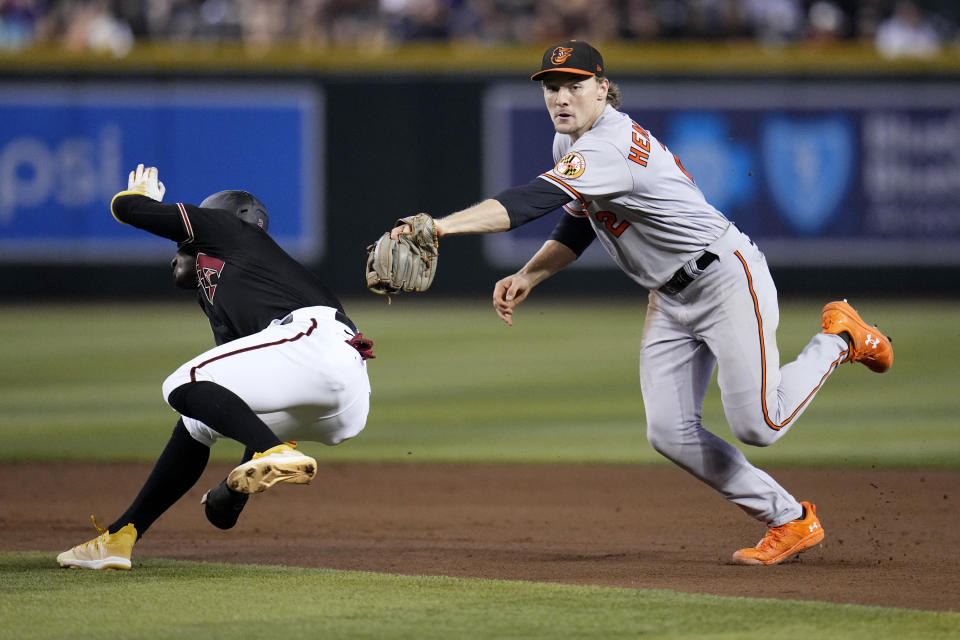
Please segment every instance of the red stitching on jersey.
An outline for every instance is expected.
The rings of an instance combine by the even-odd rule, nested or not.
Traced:
[[[187,233],[189,237],[184,241],[188,243],[194,241],[194,234],[191,223],[188,216],[187,212],[183,203],[175,203],[179,209],[184,226]]]
[[[778,431],[791,422],[822,386],[825,381],[832,371],[842,362],[843,356],[834,361],[819,382],[790,415],[782,422],[778,424],[771,419],[766,405],[766,370],[765,347],[763,332],[763,322],[759,307],[757,296],[752,284],[752,277],[748,266],[740,251],[735,251],[734,255],[739,259],[743,267],[747,280],[748,287],[754,304],[755,316],[757,320],[758,337],[760,346],[761,368],[762,377],[761,388],[761,406],[765,422],[769,428]]]
[[[259,345],[252,346],[225,353],[200,363],[191,368],[190,373],[191,382],[196,382],[196,373],[197,369],[224,358],[243,353],[295,341],[305,336],[309,336],[317,327],[317,320],[312,317],[310,328],[304,332],[301,332],[294,336]]]
[[[587,202],[585,198],[574,189],[565,182],[551,175],[544,173],[540,177],[548,179],[553,181],[557,183],[564,188],[570,192],[585,206],[587,206]]]

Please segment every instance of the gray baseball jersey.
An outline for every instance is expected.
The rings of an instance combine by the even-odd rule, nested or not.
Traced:
[[[738,449],[703,427],[701,407],[714,370],[719,366],[718,378],[725,415],[736,437],[749,445],[768,446],[784,435],[806,408],[831,372],[844,360],[848,348],[842,337],[818,332],[794,361],[780,368],[776,337],[779,315],[776,289],[761,250],[707,201],[677,157],[632,118],[608,105],[592,128],[571,145],[569,135],[556,134],[554,145],[555,167],[538,177],[561,188],[572,199],[566,210],[569,215],[587,216],[601,243],[626,274],[651,291],[641,345],[641,384],[647,420],[647,437],[654,448],[755,517],[773,527],[800,517],[802,505],[770,476],[752,465]]]
[[[588,215],[600,241],[617,264],[632,278],[646,288],[656,288],[669,279],[684,263],[702,253],[706,247],[723,233],[730,223],[724,216],[706,201],[702,193],[676,157],[650,133],[625,114],[608,105],[590,130],[571,146],[569,136],[560,133],[555,136],[553,151],[556,165],[552,171],[541,174],[541,178],[558,186],[571,196],[572,202],[565,209],[573,215]]]

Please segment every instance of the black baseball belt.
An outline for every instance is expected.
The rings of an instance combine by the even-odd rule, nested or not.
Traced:
[[[680,292],[694,280],[696,276],[692,276],[686,271],[684,267],[680,267],[675,273],[666,283],[658,288],[658,291],[665,293],[669,295],[674,295]],[[716,254],[706,251],[695,262],[698,272],[701,273],[708,266],[719,258]]]
[[[354,334],[358,334],[358,330],[351,320],[341,311],[337,310],[335,314],[335,320],[346,326],[351,329]]]
[[[349,328],[355,335],[359,332],[350,319],[340,310],[336,310],[334,319]],[[283,325],[288,324],[293,321],[292,312],[281,320],[280,324]]]

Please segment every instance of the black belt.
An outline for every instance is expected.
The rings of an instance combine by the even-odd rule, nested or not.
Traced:
[[[357,328],[343,312],[338,309],[335,314],[335,319],[339,322],[345,325],[352,330],[353,334],[357,334],[358,332]]]
[[[666,283],[658,288],[659,291],[670,295],[675,295],[681,291],[695,279],[695,276],[691,276],[682,266]],[[718,259],[717,255],[710,252],[704,252],[696,261],[696,265],[699,272],[701,272],[708,266]]]
[[[335,315],[335,320],[343,324],[350,329],[355,334],[359,333],[357,329],[347,316],[341,310],[336,310]],[[284,325],[292,322],[292,313],[286,316],[281,320],[280,324]]]

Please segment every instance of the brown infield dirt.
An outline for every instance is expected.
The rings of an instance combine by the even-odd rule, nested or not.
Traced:
[[[659,589],[723,595],[823,601],[934,610],[960,610],[960,471],[825,470],[773,469],[772,474],[799,497],[815,503],[826,533],[825,543],[780,566],[744,567],[729,563],[733,550],[755,544],[765,532],[763,526],[675,467],[364,464],[321,464],[320,473],[310,486],[278,486],[252,497],[236,528],[223,532],[206,523],[199,500],[230,469],[212,464],[196,487],[156,523],[134,549],[134,571],[138,558],[157,557],[202,561],[331,568],[405,574],[489,578]],[[95,536],[89,517],[93,512],[104,526],[123,511],[149,472],[148,464],[5,464],[0,469],[0,548],[8,551],[49,549],[53,566],[56,553]]]

